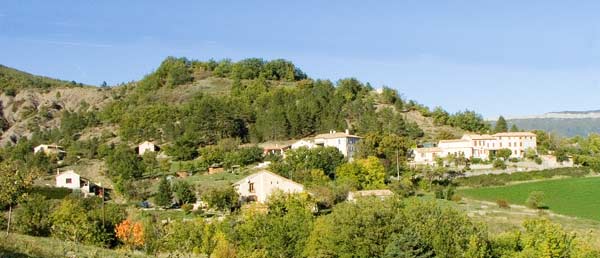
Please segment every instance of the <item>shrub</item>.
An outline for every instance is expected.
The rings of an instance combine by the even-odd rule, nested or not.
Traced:
[[[6,95],[11,97],[15,97],[17,93],[16,89],[11,87],[7,88],[5,88],[5,91],[4,89]]]
[[[544,193],[541,191],[534,191],[530,193],[526,201],[526,206],[532,209],[539,209],[544,208],[545,205],[543,203]]]
[[[4,214],[2,213],[0,213],[0,230],[5,230],[7,226],[7,220]]]
[[[451,201],[458,202],[460,202],[462,200],[462,196],[461,196],[457,194],[456,194],[451,197]]]
[[[38,194],[34,194],[27,197],[19,206],[15,211],[15,225],[17,230],[21,233],[36,236],[47,236],[50,232],[51,222],[49,217],[50,211],[50,202],[43,196]]]
[[[503,199],[500,199],[496,200],[496,202],[499,208],[503,208],[506,209],[510,208],[510,206],[508,202],[509,201],[507,201]]]
[[[480,158],[472,158],[471,161],[472,164],[479,164],[483,163],[483,160]]]
[[[226,186],[227,187],[215,188],[211,189],[206,192],[202,194],[202,200],[207,203],[210,208],[222,210],[229,210],[238,206],[238,202],[239,198],[237,193],[232,187]]]
[[[515,163],[519,162],[519,159],[517,158],[510,158],[509,161],[513,163]]]
[[[192,211],[193,207],[193,205],[188,203],[184,204],[181,207],[182,210],[187,214],[188,214]]]
[[[507,167],[504,161],[500,159],[495,159],[497,160],[494,160],[493,164],[493,168],[497,169],[501,169],[503,170],[507,168]]]
[[[536,164],[541,165],[543,161],[542,160],[540,157],[535,157],[534,160]]]

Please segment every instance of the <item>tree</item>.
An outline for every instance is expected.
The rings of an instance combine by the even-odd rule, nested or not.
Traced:
[[[506,121],[504,117],[503,116],[499,116],[498,120],[496,122],[494,130],[495,133],[507,132],[508,130],[508,126]]]
[[[510,127],[510,132],[518,132],[520,131],[516,124],[512,124],[511,129]]]
[[[496,151],[496,156],[503,159],[503,160],[507,160],[512,154],[512,152],[511,150],[507,148],[503,148]]]
[[[377,157],[370,156],[370,157],[341,165],[336,171],[336,180],[348,183],[358,190],[367,189],[380,189],[385,187],[385,169]]]
[[[132,221],[131,219],[127,219],[118,224],[115,228],[115,235],[120,241],[131,249],[139,248],[144,245],[144,231],[143,226],[141,222]]]
[[[159,183],[158,189],[156,194],[154,198],[154,201],[157,206],[163,206],[163,207],[171,205],[173,195],[171,187],[171,184],[164,176]]]
[[[7,226],[7,232],[10,232],[10,228],[12,216],[12,207],[17,204],[18,199],[24,194],[31,185],[34,177],[36,173],[33,171],[27,171],[19,169],[18,164],[3,162],[0,165],[0,208],[4,208],[8,207],[9,211],[9,216]]]
[[[202,200],[206,202],[210,208],[215,208],[221,210],[230,210],[238,206],[239,197],[236,191],[230,186],[218,188],[213,188],[202,194]]]
[[[100,233],[97,229],[97,224],[90,220],[87,215],[87,211],[80,200],[72,198],[67,198],[60,202],[57,208],[51,213],[50,217],[52,221],[52,235],[57,238],[76,242],[91,243],[96,243],[95,239],[96,235]]]
[[[51,222],[49,217],[51,206],[47,199],[43,196],[38,194],[34,194],[27,196],[25,200],[19,204],[19,206],[15,211],[15,222],[16,228],[20,233],[36,236],[48,236],[50,232]]]
[[[540,209],[544,207],[545,206],[543,203],[544,196],[544,192],[540,191],[534,191],[530,193],[526,201],[526,206],[532,209]]]
[[[122,144],[115,147],[106,159],[106,161],[108,168],[108,174],[115,183],[116,190],[122,193],[126,193],[126,187],[130,181],[143,175],[144,169],[143,163],[140,157],[135,153],[133,149],[124,144]]]
[[[178,204],[185,204],[192,203],[196,202],[196,196],[194,191],[190,184],[185,181],[178,181],[173,184],[172,189],[175,199]]]

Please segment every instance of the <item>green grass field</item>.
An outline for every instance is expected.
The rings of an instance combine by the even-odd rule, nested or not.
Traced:
[[[592,178],[574,178],[550,180],[510,185],[508,186],[479,188],[465,189],[459,191],[459,194],[470,198],[495,202],[496,200],[503,199],[512,204],[524,205],[529,193],[536,191],[543,191],[545,195],[544,202],[551,211],[560,214],[596,220],[600,222],[600,177],[594,177]]]

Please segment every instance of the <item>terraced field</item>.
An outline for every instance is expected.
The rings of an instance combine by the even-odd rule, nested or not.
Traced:
[[[544,192],[544,202],[550,210],[556,213],[571,216],[596,220],[600,222],[600,177],[587,177],[585,178],[578,178],[558,179],[535,182],[524,183],[498,187],[491,187],[464,189],[458,192],[463,196],[475,199],[495,202],[500,199],[506,200],[512,204],[524,205],[529,194],[534,191],[540,191]]]

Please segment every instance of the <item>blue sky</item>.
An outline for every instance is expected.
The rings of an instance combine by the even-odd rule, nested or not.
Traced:
[[[139,79],[156,68],[166,56],[182,56],[200,60],[229,58],[236,60],[248,57],[283,58],[293,61],[311,77],[335,80],[346,77],[355,77],[376,87],[383,85],[398,89],[406,98],[414,99],[429,106],[441,106],[452,112],[467,109],[475,110],[487,117],[535,114],[551,111],[600,109],[600,1],[355,1],[176,1],[95,1],[90,0],[50,1],[4,0],[0,6],[0,63],[32,73],[97,85],[105,81],[111,84]]]

